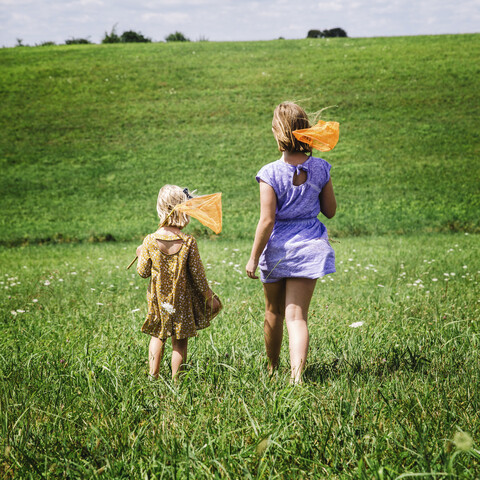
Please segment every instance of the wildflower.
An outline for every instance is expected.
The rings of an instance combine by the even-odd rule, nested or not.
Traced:
[[[349,325],[352,328],[357,328],[361,327],[364,323],[363,321],[358,321],[360,322],[355,322]]]
[[[133,313],[140,311],[140,309],[138,308],[134,309],[130,312]]]
[[[14,310],[12,310],[11,313],[14,317],[15,316],[17,315],[17,312]]]
[[[17,309],[17,312],[20,313],[25,313],[25,310],[21,309]]]
[[[164,303],[161,303],[161,307],[169,313],[171,314],[175,313],[175,308],[170,304],[166,302],[162,302]]]
[[[39,300],[35,298],[31,301],[34,303],[37,303],[38,301]]]
[[[473,445],[473,440],[471,436],[467,433],[462,431],[457,431],[454,436],[453,441],[457,449],[463,451],[470,451]]]
[[[103,303],[97,302],[96,304],[99,306],[103,306]]]
[[[378,284],[378,287],[384,288],[384,285]]]
[[[437,278],[433,278],[432,280],[433,282],[437,282],[439,280]]]
[[[44,284],[45,286],[49,286],[50,285],[50,281],[49,280],[45,280]]]

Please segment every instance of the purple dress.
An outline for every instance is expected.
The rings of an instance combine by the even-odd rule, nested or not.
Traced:
[[[302,165],[294,166],[284,162],[283,158],[268,164],[261,168],[256,177],[258,182],[263,181],[274,189],[277,199],[277,205],[274,228],[267,244],[259,259],[260,276],[262,283],[270,283],[278,281],[283,278],[296,277],[315,279],[335,272],[335,254],[328,240],[327,230],[325,226],[317,217],[320,212],[320,201],[319,196],[322,189],[329,181],[331,164],[320,158],[309,157]],[[306,182],[298,186],[293,185],[294,174],[304,170],[308,176]]]

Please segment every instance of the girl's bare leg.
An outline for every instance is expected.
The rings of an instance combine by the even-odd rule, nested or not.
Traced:
[[[187,357],[188,338],[182,339],[176,339],[172,336],[172,359],[171,363],[172,369],[172,378],[175,378],[179,372],[183,369],[183,365],[186,363]]]
[[[268,370],[271,375],[278,366],[283,334],[283,324],[285,308],[285,279],[274,283],[264,283],[265,305],[264,338],[265,342],[266,352],[269,364]]]
[[[149,373],[153,378],[157,378],[158,376],[161,361],[163,357],[164,352],[165,342],[157,337],[152,336],[150,341],[149,348]]]
[[[289,339],[289,344],[291,368],[291,383],[301,383],[302,375],[305,365],[308,351],[309,341],[309,335],[307,321],[309,305],[316,285],[316,280],[303,278],[288,278],[286,281],[285,305],[286,303],[285,315]]]

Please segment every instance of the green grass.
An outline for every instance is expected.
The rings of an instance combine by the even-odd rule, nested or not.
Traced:
[[[478,120],[477,61],[480,35],[426,37],[175,44],[62,46],[0,50],[0,128],[0,339],[0,478],[14,478],[333,478],[392,479],[409,477],[477,479],[480,471],[479,261]],[[305,385],[290,387],[286,337],[278,376],[268,379],[263,341],[263,295],[260,283],[248,280],[243,273],[258,216],[258,187],[253,177],[262,165],[279,157],[269,127],[274,106],[285,99],[296,99],[310,111],[336,104],[323,117],[341,121],[341,141],[325,158],[330,161],[339,209],[335,218],[325,222],[336,243],[337,273],[318,282],[309,317],[311,340]],[[146,281],[126,269],[141,238],[156,227],[155,198],[163,183],[176,183],[204,193],[223,191],[224,231],[215,237],[193,220],[186,230],[196,235],[211,284],[226,307],[210,327],[190,342],[187,373],[179,384],[171,384],[168,346],[158,382],[147,381],[147,337],[139,332],[146,312]]]
[[[336,244],[338,273],[319,283],[312,303],[310,320],[311,344],[305,386],[292,388],[288,384],[288,354],[286,338],[278,376],[270,380],[266,373],[262,331],[263,300],[260,285],[236,270],[247,260],[248,242],[199,243],[213,288],[223,298],[226,307],[211,327],[190,342],[188,371],[179,386],[170,383],[169,344],[158,382],[147,381],[147,336],[138,332],[146,312],[146,281],[124,268],[132,256],[135,244],[31,246],[0,251],[2,319],[0,455],[4,478],[56,478],[64,475],[75,478],[246,478],[396,478],[403,473],[429,473],[431,478],[477,478],[480,465],[479,450],[460,451],[452,440],[458,432],[465,432],[477,442],[480,434],[479,355],[479,245],[477,236],[436,234],[432,236],[351,238]],[[358,329],[349,326],[355,322],[364,322]]]
[[[334,165],[332,174],[341,210],[329,224],[332,234],[339,236],[370,234],[459,231],[478,232],[480,200],[478,188],[479,100],[475,86],[480,45],[480,35],[461,35],[403,38],[307,40],[262,42],[62,46],[0,50],[1,149],[0,243],[10,245],[52,240],[59,241],[113,238],[124,241],[143,236],[155,220],[154,198],[163,183],[177,183],[205,193],[224,191],[225,238],[252,238],[254,227],[252,216],[257,209],[258,191],[254,177],[262,165],[279,157],[270,129],[273,108],[283,99],[297,99],[311,112],[335,104],[323,117],[341,122],[341,137],[337,148],[323,156]]]

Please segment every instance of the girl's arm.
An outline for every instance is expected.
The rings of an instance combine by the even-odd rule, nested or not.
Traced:
[[[246,266],[246,271],[248,276],[253,279],[257,279],[255,272],[258,265],[259,258],[265,247],[271,235],[275,221],[275,217],[277,202],[276,194],[271,186],[260,180],[260,218],[257,227],[253,244],[250,258]]]
[[[136,251],[138,257],[137,272],[140,276],[144,278],[148,278],[151,274],[152,261],[149,255],[147,246],[146,245],[146,238],[141,246],[137,247],[137,253]]]
[[[335,214],[337,205],[334,192],[331,177],[320,193],[320,204],[321,212],[328,218],[332,218]]]

